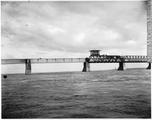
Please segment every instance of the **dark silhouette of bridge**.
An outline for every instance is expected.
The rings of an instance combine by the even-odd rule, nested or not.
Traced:
[[[130,55],[125,56],[115,55],[100,55],[100,50],[91,50],[90,52],[90,56],[85,58],[39,58],[17,59],[2,59],[2,64],[25,64],[25,74],[31,74],[31,64],[35,64],[48,63],[83,63],[83,67],[82,71],[85,72],[89,72],[90,70],[90,63],[118,63],[119,65],[118,70],[124,70],[124,64],[127,63],[148,63],[148,65],[147,69],[151,69],[151,64],[152,63],[148,62],[148,57],[146,56]]]

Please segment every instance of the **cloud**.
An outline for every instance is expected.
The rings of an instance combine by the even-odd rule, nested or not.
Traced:
[[[42,56],[45,57],[54,56],[63,57],[65,56],[70,57],[78,55],[78,56],[84,56],[88,54],[89,49],[103,49],[103,51],[112,54],[146,54],[146,11],[145,2],[119,2],[121,1],[113,2],[102,2],[104,1],[88,2],[77,1],[69,2],[36,2],[2,2],[2,22],[1,20],[2,28],[2,57],[7,58],[15,58],[38,57]]]

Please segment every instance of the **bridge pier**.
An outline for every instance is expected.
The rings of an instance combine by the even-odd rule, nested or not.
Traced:
[[[148,66],[146,69],[151,69],[151,61],[150,63],[149,61]]]
[[[124,70],[124,62],[119,62],[119,65],[118,70],[120,71]]]
[[[90,63],[85,61],[83,64],[83,68],[82,72],[90,72]]]
[[[31,73],[31,60],[30,59],[26,59],[25,62],[25,75],[30,75]]]

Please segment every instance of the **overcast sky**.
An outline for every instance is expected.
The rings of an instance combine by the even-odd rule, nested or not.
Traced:
[[[70,2],[53,2],[2,2],[1,14],[2,42],[2,58],[24,58],[63,57],[86,57],[90,54],[87,52],[91,49],[98,49],[102,50],[100,54],[112,54],[129,55],[133,54],[140,55],[146,55],[147,32],[146,21],[146,9],[145,2],[119,2],[121,1],[113,2],[105,2],[101,1],[95,2],[78,2],[74,1]]]

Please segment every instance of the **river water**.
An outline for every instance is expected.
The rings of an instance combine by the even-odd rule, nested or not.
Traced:
[[[151,118],[151,91],[150,70],[142,69],[127,69],[123,71],[111,70],[98,71],[86,72],[68,72],[48,73],[27,75],[21,74],[8,74],[6,79],[2,78],[2,117],[5,118]]]

